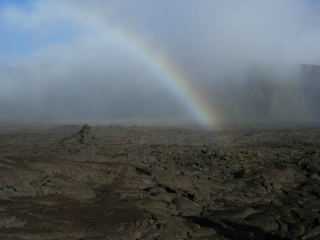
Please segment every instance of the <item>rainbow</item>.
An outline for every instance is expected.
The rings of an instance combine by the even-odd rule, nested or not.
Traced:
[[[109,30],[107,34],[112,34],[112,37],[116,39],[118,44],[128,47],[131,52],[150,68],[150,70],[156,74],[156,76],[163,80],[176,97],[181,101],[199,124],[204,127],[209,128],[216,127],[218,122],[216,114],[214,114],[212,106],[209,105],[207,99],[201,95],[198,91],[195,90],[190,81],[177,66],[168,60],[169,58],[159,51],[158,51],[150,46],[144,41],[130,32],[126,31],[115,30],[111,32]]]
[[[107,23],[107,18],[94,15],[95,14],[89,16],[90,21],[88,21],[88,12],[86,8],[82,14],[81,9],[79,9],[67,4],[62,9],[64,13],[66,8],[72,11],[76,11],[71,16],[72,24],[77,22],[81,25],[87,26],[90,32],[93,30],[99,36],[107,36],[106,40],[114,39],[121,46],[127,47],[134,53],[133,57],[138,57],[141,61],[149,67],[150,71],[154,73],[165,83],[168,88],[188,110],[199,124],[206,127],[212,127],[217,126],[218,122],[217,113],[217,109],[214,109],[209,103],[208,99],[204,96],[192,86],[192,81],[173,63],[169,59],[165,54],[149,45],[145,41],[126,29],[121,29]],[[76,18],[81,12],[80,16],[87,16],[84,18]],[[101,29],[107,30],[101,35]]]

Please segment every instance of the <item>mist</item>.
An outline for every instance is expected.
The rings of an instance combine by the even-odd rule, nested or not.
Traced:
[[[320,114],[317,105],[320,99],[320,71],[316,65],[320,63],[320,22],[319,16],[320,6],[316,1],[276,0],[263,1],[173,0],[156,1],[142,0],[138,3],[128,0],[120,1],[76,0],[44,0],[40,1],[25,1],[25,4],[7,4],[0,7],[0,33],[6,37],[0,41],[0,122],[82,122],[112,124],[143,124],[172,125],[197,124],[193,116],[188,110],[187,103],[178,98],[170,86],[150,68],[150,63],[137,56],[136,51],[127,42],[115,37],[114,31],[130,32],[167,57],[172,65],[184,73],[196,91],[201,92],[218,119],[217,126],[226,125],[267,125],[274,126],[292,124],[312,124],[320,122]]]

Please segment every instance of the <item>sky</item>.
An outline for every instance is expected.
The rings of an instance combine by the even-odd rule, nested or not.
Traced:
[[[0,0],[0,121],[72,122],[152,124],[184,124],[189,123],[214,126],[229,122],[238,123],[268,122],[274,124],[293,121],[300,122],[318,122],[320,114],[314,109],[314,99],[318,99],[316,90],[311,101],[306,91],[311,83],[320,91],[312,76],[301,76],[299,64],[320,64],[320,4],[314,0],[247,0],[243,1],[229,0],[224,1],[212,0],[140,0],[138,4],[131,0]]]

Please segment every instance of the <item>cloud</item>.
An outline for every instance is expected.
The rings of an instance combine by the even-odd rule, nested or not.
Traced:
[[[20,8],[18,5],[4,8],[0,12],[1,23],[17,32],[22,31],[32,36],[34,43],[29,46],[31,54],[22,54],[2,66],[1,79],[0,101],[8,119],[19,116],[31,120],[73,121],[82,120],[114,122],[118,121],[159,122],[168,122],[195,121],[184,105],[161,79],[153,73],[148,64],[138,57],[128,44],[116,37],[115,31],[129,31],[138,36],[158,51],[162,52],[189,77],[195,87],[206,93],[208,101],[224,121],[246,122],[257,121],[285,122],[293,119],[299,122],[317,120],[308,101],[297,103],[291,101],[305,95],[301,86],[298,70],[288,66],[304,63],[320,63],[320,49],[317,45],[320,41],[319,18],[312,5],[305,1],[291,0],[275,1],[234,0],[218,1],[169,0],[159,1],[141,0],[138,4],[132,1],[62,0],[33,1],[29,8]],[[255,66],[272,66],[272,70],[259,75],[255,75],[254,80],[248,80]],[[270,89],[261,94],[261,88]],[[283,109],[288,110],[282,115]]]

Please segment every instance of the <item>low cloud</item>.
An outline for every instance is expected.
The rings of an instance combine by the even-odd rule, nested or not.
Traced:
[[[160,1],[141,0],[138,4],[131,1],[110,1],[84,0],[76,1],[48,0],[36,1],[25,9],[20,6],[8,6],[0,11],[1,25],[32,37],[28,53],[9,58],[1,57],[1,88],[0,92],[1,120],[50,121],[56,122],[71,121],[86,121],[112,123],[120,122],[170,124],[192,123],[196,120],[188,111],[187,104],[176,97],[174,92],[150,67],[149,63],[136,56],[129,43],[116,37],[115,31],[130,32],[137,36],[164,55],[187,76],[196,89],[205,92],[207,100],[223,123],[238,124],[266,123],[273,125],[288,123],[301,123],[318,122],[320,115],[315,109],[319,94],[313,93],[311,98],[308,91],[317,87],[315,72],[312,77],[301,70],[300,64],[320,64],[320,32],[318,8],[310,1],[287,0],[256,1],[252,0],[240,1],[213,1],[205,0],[200,2],[188,0]]]

